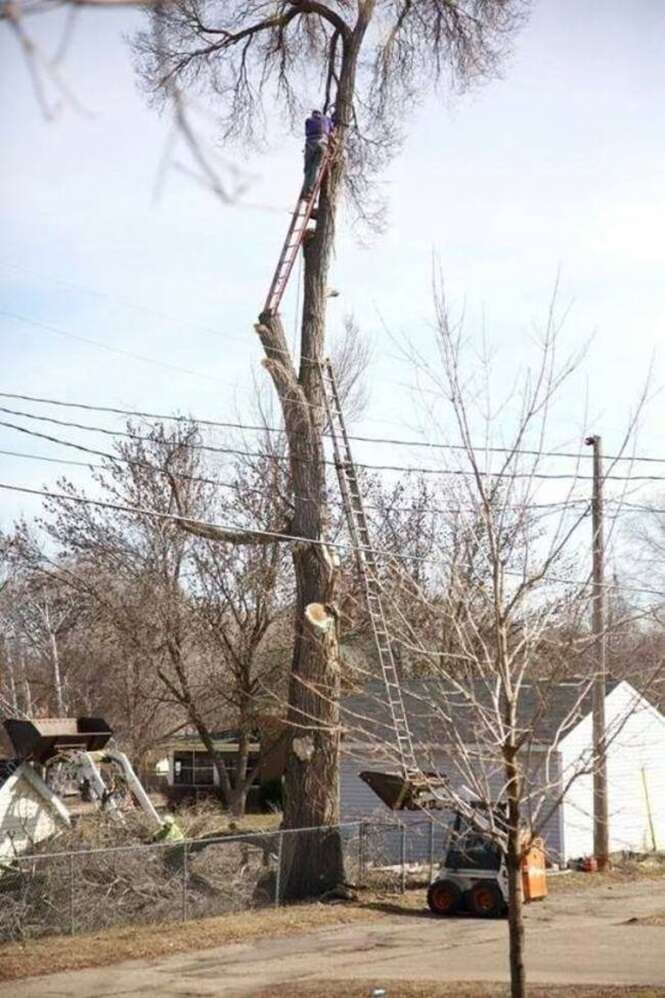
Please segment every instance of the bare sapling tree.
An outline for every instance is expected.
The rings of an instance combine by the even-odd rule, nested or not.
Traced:
[[[328,0],[289,0],[268,6],[255,0],[216,2],[181,0],[151,15],[160,22],[136,40],[146,82],[155,94],[166,97],[175,85],[188,94],[198,89],[212,93],[225,137],[254,141],[268,118],[301,119],[308,80],[319,77],[323,109],[335,108],[334,153],[320,192],[315,232],[304,244],[304,292],[299,357],[292,355],[279,314],[262,311],[256,328],[265,352],[265,363],[280,401],[287,438],[293,512],[282,531],[300,539],[291,548],[296,584],[295,633],[288,718],[294,734],[285,780],[285,828],[335,824],[339,816],[339,709],[340,670],[337,625],[338,573],[334,558],[323,544],[327,522],[320,365],[326,354],[326,303],[337,212],[345,187],[362,217],[371,216],[369,181],[395,150],[401,112],[425,95],[434,79],[451,78],[461,87],[492,74],[526,7],[520,0],[433,0],[400,4],[379,0]],[[287,859],[284,883],[285,898],[298,898],[331,888],[343,879],[341,848],[334,836],[327,836],[292,862]],[[308,607],[322,608],[321,613],[307,614]]]
[[[65,716],[69,708],[72,671],[68,651],[69,639],[76,629],[86,606],[79,593],[60,585],[56,577],[35,571],[29,553],[36,547],[36,541],[25,523],[19,523],[6,539],[11,575],[4,594],[4,615],[13,640],[7,642],[8,668],[13,669],[12,658],[17,659],[23,681],[30,693],[26,698],[30,703],[30,708]]]
[[[565,737],[591,709],[591,692],[595,678],[594,637],[590,628],[591,590],[590,586],[589,469],[578,454],[551,483],[544,484],[556,469],[546,451],[555,403],[565,405],[582,353],[558,362],[559,327],[554,303],[539,343],[536,364],[511,383],[505,400],[499,401],[491,373],[496,361],[466,360],[464,333],[451,321],[442,296],[437,302],[439,365],[428,365],[414,352],[411,357],[436,393],[442,437],[453,443],[441,472],[450,477],[458,508],[457,544],[432,549],[417,579],[407,565],[402,573],[407,581],[398,599],[391,599],[392,640],[420,663],[421,683],[404,683],[405,710],[420,726],[418,750],[422,770],[445,774],[444,788],[433,788],[444,805],[462,813],[469,823],[494,842],[506,858],[511,986],[514,998],[526,995],[523,916],[522,867],[528,852],[576,781],[588,779],[636,710],[645,708],[641,696],[623,698],[610,713],[601,750],[589,740],[577,752],[563,746]],[[361,728],[395,762],[399,758],[382,722],[390,718],[379,688],[374,684],[375,707],[365,718],[345,717],[350,730]],[[646,695],[663,667],[659,660],[641,686]],[[431,627],[413,624],[430,617]],[[406,593],[417,608],[406,609]],[[386,587],[386,599],[396,591]]]
[[[0,705],[3,711],[19,712],[19,695],[20,677],[18,673],[16,659],[16,644],[15,623],[13,619],[13,602],[9,596],[15,569],[15,561],[11,554],[13,543],[11,537],[0,533],[0,670],[0,691],[2,698]],[[27,713],[32,704],[29,687],[23,708]]]

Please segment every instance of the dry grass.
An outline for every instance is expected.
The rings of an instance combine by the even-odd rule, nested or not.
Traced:
[[[551,894],[570,893],[579,893],[599,887],[605,887],[609,885],[629,883],[642,879],[656,879],[665,878],[665,854],[661,853],[655,856],[628,858],[616,861],[609,872],[604,874],[594,874],[579,872],[573,872],[550,877],[548,883],[548,889]]]
[[[387,998],[509,998],[510,991],[507,986],[479,982],[451,983],[430,982],[384,981],[377,982],[347,980],[347,981],[305,984],[295,982],[284,985],[274,985],[255,994],[255,998],[341,998],[366,998],[374,987],[385,990]],[[638,987],[576,986],[572,992],[569,986],[532,986],[528,988],[529,998],[581,998],[663,998],[665,993],[662,988]]]
[[[77,807],[78,818],[73,829],[64,831],[54,838],[42,844],[39,851],[43,852],[99,848],[123,845],[138,845],[152,841],[155,831],[153,824],[139,809],[133,808],[125,813],[125,822],[120,826],[108,816],[101,815],[97,806],[83,803]],[[187,838],[195,839],[206,836],[272,831],[278,829],[282,818],[281,813],[250,813],[241,818],[234,818],[224,811],[219,803],[213,800],[204,800],[196,804],[180,808],[173,813],[179,826]],[[163,814],[168,810],[161,805],[158,810]]]
[[[282,814],[277,812],[263,813],[250,813],[241,818],[234,818],[222,810],[219,804],[211,800],[203,800],[197,804],[186,808],[180,808],[175,814],[178,824],[188,838],[196,838],[218,834],[222,835],[235,832],[242,833],[277,830],[281,822]]]
[[[231,914],[181,923],[167,923],[109,929],[99,933],[76,936],[74,944],[69,936],[55,936],[0,946],[0,980],[8,980],[97,966],[103,966],[127,960],[150,958],[244,942],[266,937],[275,938],[322,928],[368,920],[374,916],[365,909],[351,904],[328,905],[316,903],[240,914]]]

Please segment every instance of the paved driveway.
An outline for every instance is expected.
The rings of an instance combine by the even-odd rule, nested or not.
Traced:
[[[271,984],[303,981],[356,979],[379,985],[382,980],[507,981],[507,922],[464,919],[439,920],[419,912],[380,922],[359,923],[303,935],[223,947],[198,952],[25,980],[0,987],[0,995],[15,998],[179,998],[205,996],[244,998]],[[627,920],[665,911],[665,880],[601,888],[577,895],[560,895],[527,909],[527,969],[531,983],[661,985],[665,990],[665,927],[642,925]]]

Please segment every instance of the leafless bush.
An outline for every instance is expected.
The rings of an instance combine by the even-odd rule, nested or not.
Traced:
[[[416,883],[425,883],[441,852],[440,825],[424,820],[409,824],[360,821],[333,828],[224,834],[172,843],[136,844],[137,833],[146,833],[140,820],[122,827],[110,822],[86,822],[15,862],[0,874],[0,941],[19,940],[49,935],[93,933],[118,925],[136,925],[215,916],[282,903],[284,898],[280,878],[280,858],[287,838],[291,836],[295,853],[300,853],[316,844],[316,839],[338,834],[342,843],[348,885],[394,892]],[[211,808],[198,808],[188,815],[190,832],[196,827],[203,828],[214,815]]]
[[[0,940],[21,939],[51,934],[95,932],[115,925],[161,922],[216,915],[271,903],[274,897],[275,859],[277,852],[277,834],[209,839],[179,843],[121,844],[108,845],[106,831],[96,837],[105,845],[92,847],[95,837],[89,833],[59,838],[59,846],[78,844],[77,851],[40,850],[18,861],[0,876]],[[126,828],[118,833],[121,842],[131,835]]]

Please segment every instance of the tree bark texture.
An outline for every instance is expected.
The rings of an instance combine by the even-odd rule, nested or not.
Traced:
[[[511,986],[511,998],[526,998],[526,979],[524,959],[523,893],[521,864],[522,860],[522,847],[520,823],[520,780],[515,751],[512,747],[506,752],[505,758],[508,810],[508,843],[507,854],[509,951]]]
[[[280,398],[288,444],[294,508],[291,533],[304,540],[294,545],[292,556],[296,583],[295,641],[290,680],[288,713],[290,749],[287,755],[284,794],[284,829],[294,829],[336,825],[339,821],[339,708],[340,676],[337,620],[334,607],[338,574],[335,561],[322,544],[326,523],[326,487],[323,443],[324,417],[319,363],[325,358],[325,331],[328,275],[334,240],[336,211],[343,183],[345,136],[351,116],[358,53],[366,27],[361,18],[354,33],[345,40],[336,101],[337,121],[334,156],[321,188],[314,234],[304,244],[304,281],[300,360],[298,370],[291,357],[279,315],[261,314],[257,328],[266,356],[265,363]],[[318,895],[344,881],[341,843],[337,832],[327,832],[286,835],[282,879],[284,900]],[[307,619],[306,610],[312,603],[330,608],[330,624],[324,631]]]
[[[59,652],[56,635],[51,629],[49,633],[53,678],[57,712],[59,717],[64,717],[66,713],[64,702],[60,667]]]

